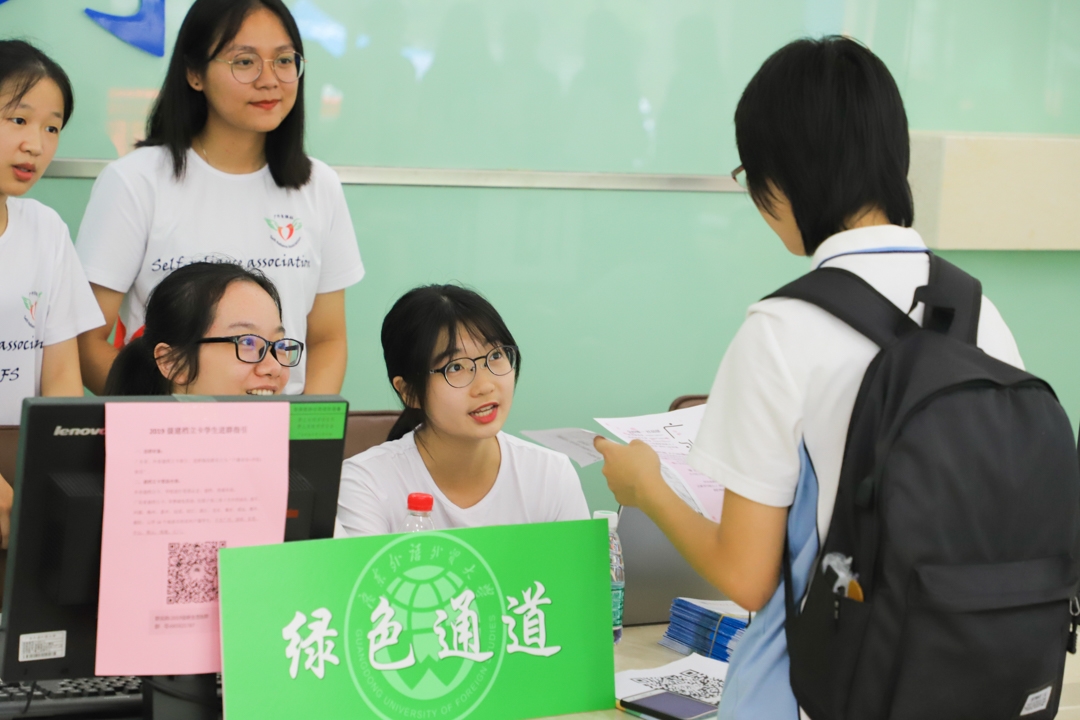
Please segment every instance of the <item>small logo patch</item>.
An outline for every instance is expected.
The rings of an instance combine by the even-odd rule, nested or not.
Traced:
[[[1053,686],[1048,686],[1029,695],[1020,714],[1021,717],[1041,711],[1047,708],[1052,694]]]
[[[270,236],[273,241],[279,245],[286,248],[291,248],[297,245],[301,238],[300,232],[302,225],[300,219],[286,214],[277,214],[272,217],[265,219],[267,225],[274,231]]]
[[[35,291],[30,293],[22,298],[26,312],[24,319],[30,328],[35,328],[36,324],[36,312],[40,302],[44,297],[44,293]]]

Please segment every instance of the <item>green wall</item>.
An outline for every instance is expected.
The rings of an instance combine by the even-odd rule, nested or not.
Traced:
[[[845,30],[869,43],[890,65],[904,94],[913,129],[1080,134],[1080,5],[1071,0],[955,0],[706,2],[702,0],[495,0],[473,3],[438,0],[320,0],[317,5],[333,20],[319,31],[331,38],[344,26],[346,44],[340,58],[308,36],[309,150],[333,164],[723,173],[737,163],[730,117],[742,87],[768,53],[797,36]],[[509,430],[591,424],[589,418],[660,411],[677,395],[708,390],[717,365],[750,303],[807,269],[806,261],[787,255],[744,195],[503,190],[350,186],[345,189],[369,276],[347,293],[351,355],[344,393],[356,408],[384,408],[394,404],[382,367],[377,335],[382,316],[400,293],[419,283],[459,280],[484,292],[501,311],[523,347],[524,367]],[[0,6],[0,35],[34,36],[71,71],[79,97],[75,117],[62,138],[61,157],[115,157],[109,134],[139,114],[139,89],[156,88],[165,62],[117,42],[80,14],[83,6],[119,13],[135,10],[134,0],[48,0],[12,0]],[[1080,419],[1080,381],[1072,368],[1080,352],[1080,254],[1064,252],[951,252],[944,255],[978,276],[1012,328],[1028,367],[1051,381],[1074,422]],[[40,182],[32,194],[58,209],[75,232],[89,193],[91,181],[51,179]],[[595,466],[581,473],[593,507],[614,505]],[[168,31],[173,36],[189,1],[168,0]],[[422,80],[401,52],[433,60]]]

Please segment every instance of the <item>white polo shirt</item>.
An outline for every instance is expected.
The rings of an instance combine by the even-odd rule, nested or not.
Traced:
[[[696,442],[689,458],[690,464],[737,494],[767,506],[788,507],[796,596],[802,596],[812,561],[829,528],[838,485],[850,416],[866,369],[880,348],[842,321],[815,306],[797,299],[775,298],[755,303],[726,351],[715,380]],[[788,677],[782,585],[753,623],[732,657],[719,718],[798,717]],[[812,267],[838,267],[856,273],[906,313],[911,306],[916,289],[928,282],[929,262],[925,244],[915,230],[890,225],[856,229],[834,235],[821,244],[812,257]],[[979,320],[978,346],[999,360],[1024,368],[1014,338],[994,305],[984,296]],[[910,316],[921,325],[923,309],[921,303]]]

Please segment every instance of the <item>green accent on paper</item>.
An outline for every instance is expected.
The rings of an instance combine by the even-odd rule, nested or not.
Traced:
[[[344,438],[347,403],[295,402],[290,404],[290,440],[334,440]]]
[[[614,669],[606,522],[586,521],[491,527],[222,549],[219,562],[226,715],[231,720],[308,717],[373,717],[388,720],[431,718],[438,720],[509,720],[608,709],[614,707]]]

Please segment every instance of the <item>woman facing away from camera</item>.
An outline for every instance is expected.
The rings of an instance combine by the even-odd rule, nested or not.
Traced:
[[[815,557],[830,528],[850,418],[863,377],[879,346],[823,309],[799,300],[775,296],[754,304],[723,357],[688,462],[726,487],[720,524],[696,514],[662,481],[657,454],[639,440],[623,447],[599,437],[594,444],[605,457],[604,474],[619,503],[642,508],[701,575],[742,606],[757,613],[732,655],[719,710],[719,718],[797,720],[801,714],[790,681],[781,563],[786,541],[791,560],[796,603],[806,590]],[[909,141],[906,113],[897,86],[883,62],[858,42],[842,37],[795,41],[770,56],[747,85],[735,112],[736,139],[742,164],[732,175],[744,177],[750,196],[766,223],[790,253],[810,257],[812,267],[841,268],[861,278],[916,322],[922,323],[923,305],[912,306],[916,289],[927,284],[930,265],[927,246],[911,226],[914,210],[908,185]],[[983,296],[977,338],[979,348],[1000,360],[1023,368],[1017,345],[997,309]]]

